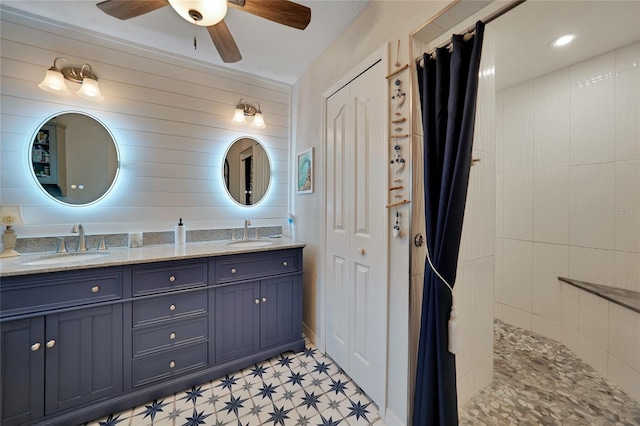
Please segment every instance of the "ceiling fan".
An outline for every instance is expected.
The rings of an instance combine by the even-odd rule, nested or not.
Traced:
[[[97,4],[98,8],[109,15],[122,20],[130,19],[169,5],[186,20],[194,24],[206,27],[217,50],[225,63],[231,63],[240,61],[242,57],[233,37],[224,20],[227,10],[227,5],[232,7],[281,24],[302,30],[306,28],[311,18],[311,8],[286,0],[144,0],[106,0]]]

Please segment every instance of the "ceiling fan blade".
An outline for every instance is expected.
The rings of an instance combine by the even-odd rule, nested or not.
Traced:
[[[215,46],[221,57],[225,63],[232,63],[240,61],[242,57],[234,39],[225,22],[222,20],[217,24],[212,26],[208,26],[207,29]]]
[[[107,0],[97,4],[97,7],[110,16],[123,20],[139,16],[152,11],[163,7],[169,4],[167,0]]]
[[[311,9],[305,6],[286,0],[244,0],[244,5],[241,5],[242,1],[233,0],[228,2],[229,6],[281,24],[302,30],[306,28],[310,21],[311,17]]]

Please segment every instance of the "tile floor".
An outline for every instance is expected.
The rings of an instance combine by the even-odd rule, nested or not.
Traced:
[[[368,425],[383,426],[384,422],[380,419],[377,408],[350,378],[328,357],[321,353],[307,340],[306,350],[298,353],[289,352],[233,374],[134,408],[87,424],[87,426],[186,426],[209,425],[255,426],[259,425],[286,426],[353,426]]]

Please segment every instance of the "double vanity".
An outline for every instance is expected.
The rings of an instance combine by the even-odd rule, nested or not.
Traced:
[[[32,254],[0,261],[0,359],[2,400],[0,423],[7,426],[26,424],[79,424],[199,385],[290,350],[299,351],[305,347],[302,332],[302,252],[304,245],[285,238],[275,238],[232,243],[223,241],[113,249],[61,255]]]

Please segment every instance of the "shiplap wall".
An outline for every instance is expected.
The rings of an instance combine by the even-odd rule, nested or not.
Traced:
[[[1,77],[0,204],[21,204],[27,225],[15,227],[20,238],[68,234],[72,222],[83,222],[88,233],[172,230],[180,216],[184,219],[188,229],[199,229],[242,226],[244,218],[250,218],[256,226],[285,225],[289,210],[290,186],[290,86],[179,57],[169,56],[33,18],[2,7],[0,56]],[[118,181],[109,195],[98,203],[87,207],[69,207],[51,200],[39,190],[31,173],[29,162],[31,136],[47,118],[65,111],[82,111],[100,119],[112,132],[119,146],[121,166]],[[248,208],[238,206],[227,196],[222,182],[221,169],[224,154],[231,142],[244,135],[255,137],[264,144],[272,163],[272,182],[266,198],[259,205]],[[104,101],[94,102],[82,99],[75,94],[80,84],[67,82],[72,94],[66,96],[47,93],[37,86],[57,56],[64,56],[76,66],[89,62],[98,78]],[[268,128],[260,130],[230,122],[239,98],[259,102]],[[97,157],[85,161],[99,161]]]

